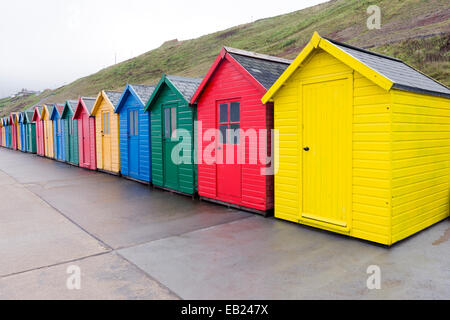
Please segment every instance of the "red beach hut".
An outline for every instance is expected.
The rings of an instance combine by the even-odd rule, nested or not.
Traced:
[[[271,129],[273,129],[273,103],[261,104],[261,98],[293,61],[256,53],[224,47],[210,69],[191,100],[191,104],[197,104],[198,134],[197,140],[198,154],[198,191],[201,198],[264,214],[274,208],[274,179],[270,169],[273,164],[270,160],[271,146]],[[207,132],[216,131],[215,138],[211,138]],[[214,159],[206,159],[207,155]]]
[[[42,110],[42,106],[36,106],[34,109],[32,120],[36,124],[35,129],[36,127],[36,147],[37,155],[43,156],[45,155],[44,134],[44,121],[41,117]]]
[[[73,117],[74,120],[78,120],[79,151],[79,166],[87,169],[96,170],[96,143],[95,118],[91,116],[91,112],[97,98],[80,97]]]

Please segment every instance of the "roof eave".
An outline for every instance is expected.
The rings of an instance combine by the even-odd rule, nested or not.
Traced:
[[[412,92],[422,94],[431,95],[441,97],[450,98],[450,94],[445,93],[441,92],[434,91],[422,89],[415,87],[408,86],[395,83],[392,87],[392,89],[395,89],[403,91]]]
[[[197,103],[199,97],[210,80],[222,61],[225,57],[227,53],[226,49],[227,48],[223,47],[210,68],[199,86],[193,96],[189,104],[193,104]]]
[[[127,83],[124,90],[123,91],[120,98],[116,108],[115,108],[114,112],[118,114],[119,113],[121,109],[123,104],[124,104],[126,95],[128,94],[126,93],[131,91],[131,89],[132,89],[130,84],[128,83]]]
[[[273,100],[273,97],[282,86],[310,55],[314,50],[319,48],[325,51],[353,69],[357,71],[367,78],[387,91],[391,89],[394,83],[389,79],[361,62],[326,39],[321,37],[316,31],[310,41],[294,61],[267,92],[262,99],[263,104]]]
[[[156,98],[158,96],[161,86],[165,83],[166,79],[166,75],[164,73],[152,94],[144,108],[144,112],[149,112],[150,106]]]

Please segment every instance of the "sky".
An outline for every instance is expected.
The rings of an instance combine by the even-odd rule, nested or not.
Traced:
[[[327,0],[232,0],[222,1],[200,0],[181,0],[161,1],[139,0],[19,0],[10,1],[0,0],[0,97],[8,96],[25,88],[32,90],[54,89],[100,70],[117,62],[124,61],[156,48],[166,41],[174,39],[185,40],[222,30],[241,24],[302,9]]]

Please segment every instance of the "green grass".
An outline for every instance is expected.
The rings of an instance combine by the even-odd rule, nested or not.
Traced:
[[[310,38],[314,31],[318,31],[321,35],[403,59],[412,66],[450,86],[449,67],[449,53],[450,21],[441,13],[450,10],[450,2],[438,0],[336,0],[302,10],[275,17],[263,19],[247,24],[242,25],[187,41],[168,41],[159,48],[132,59],[104,69],[94,74],[52,91],[46,91],[36,99],[27,99],[15,101],[0,99],[0,113],[4,114],[30,107],[42,99],[51,102],[60,102],[80,96],[96,96],[101,89],[122,90],[127,82],[142,84],[156,84],[162,73],[201,77],[205,74],[223,45],[288,58],[295,58]],[[368,30],[366,26],[367,8],[371,3],[380,6],[382,13],[382,30]]]

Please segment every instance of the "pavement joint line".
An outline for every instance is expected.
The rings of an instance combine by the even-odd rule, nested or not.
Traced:
[[[81,261],[86,259],[100,256],[112,253],[113,252],[111,249],[110,251],[106,251],[82,257],[64,261],[48,265],[42,266],[37,267],[21,271],[8,274],[0,275],[0,279],[6,279],[6,278],[31,272],[50,268],[70,263]]]
[[[146,241],[139,243],[134,244],[127,246],[118,247],[113,249],[112,251],[116,252],[117,251],[130,249],[132,248],[141,246],[155,242],[164,240],[176,237],[180,237],[186,235],[188,235],[194,233],[208,230],[213,228],[230,224],[252,218],[255,218],[252,216],[248,216],[250,217],[246,217],[238,218],[232,221],[225,222],[211,226],[201,228],[181,233],[174,234],[159,238]]]
[[[8,174],[8,173],[1,169],[0,170],[2,172],[18,183],[29,192],[33,194],[38,198],[45,203],[70,222],[79,228],[88,235],[96,240],[106,249],[110,251],[115,250],[112,247],[96,236],[77,223],[54,206],[46,200],[28,188],[26,187],[12,176]]]
[[[0,276],[1,279],[29,272],[40,270],[69,263],[83,260],[92,257],[113,253],[128,263],[136,268],[147,277],[161,286],[180,299],[182,299],[179,295],[168,287],[135,264],[118,252],[120,250],[124,250],[145,245],[154,242],[176,237],[179,237],[193,233],[207,230],[224,225],[225,225],[252,218],[255,217],[251,215],[218,224],[189,231],[143,242],[126,246],[114,248],[87,230],[62,212],[42,197],[28,188],[24,183],[22,183],[0,168],[1,173],[2,172],[33,194],[66,219],[87,234],[99,242],[107,251],[75,259],[44,266],[34,268],[27,270]],[[64,181],[62,178],[57,181]],[[42,185],[38,184],[37,185],[42,187]]]
[[[146,277],[151,280],[157,283],[163,288],[169,291],[169,293],[170,293],[175,296],[181,300],[184,300],[180,295],[175,292],[159,280],[150,275],[150,274],[128,259],[118,252],[116,251],[114,251],[114,255],[115,254],[122,259],[134,267]]]

